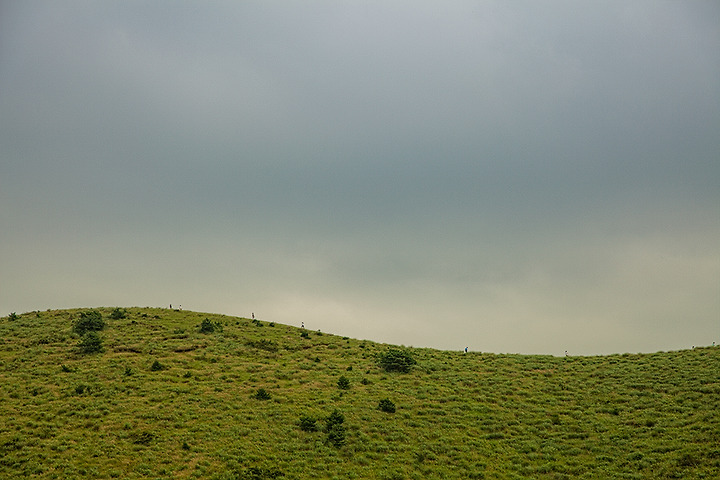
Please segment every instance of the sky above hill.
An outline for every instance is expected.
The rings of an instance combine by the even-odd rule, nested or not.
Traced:
[[[381,342],[446,349],[562,355],[660,351],[720,343],[720,4],[707,1],[332,1],[246,2],[32,1],[9,0],[0,5],[0,313],[88,306],[164,306],[250,317]]]

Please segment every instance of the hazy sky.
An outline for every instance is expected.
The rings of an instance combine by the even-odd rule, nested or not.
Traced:
[[[720,4],[713,1],[225,1],[8,1],[0,3],[0,313],[88,306],[164,306],[258,318],[358,338],[407,345],[510,353],[587,354],[672,350],[720,342]]]

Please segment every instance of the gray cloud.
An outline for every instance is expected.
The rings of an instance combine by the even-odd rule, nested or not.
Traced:
[[[381,2],[317,3],[165,3],[9,2],[0,11],[0,212],[0,267],[8,273],[0,291],[0,311],[107,304],[183,304],[188,308],[242,315],[257,314],[279,322],[315,324],[323,330],[396,343],[496,351],[600,353],[678,348],[714,341],[720,316],[719,184],[720,66],[720,9],[705,2],[612,2],[597,6],[572,3]]]

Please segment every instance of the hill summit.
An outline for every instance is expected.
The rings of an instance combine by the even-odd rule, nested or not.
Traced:
[[[586,357],[562,357],[453,352],[386,345],[252,319],[158,308],[99,308],[32,312],[0,318],[0,478],[156,478],[265,479],[348,478],[407,479],[720,478],[720,348],[699,348],[685,351]]]

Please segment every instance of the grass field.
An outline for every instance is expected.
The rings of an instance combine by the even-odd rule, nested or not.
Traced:
[[[99,308],[106,326],[100,333],[102,352],[83,353],[80,336],[73,329],[83,309],[34,312],[0,318],[0,478],[112,478],[309,479],[313,478],[406,479],[720,478],[720,348],[697,348],[685,351],[588,357],[562,357],[452,352],[391,346],[277,324],[219,315],[151,308],[129,308],[125,311]],[[408,373],[388,372],[379,366],[377,357],[394,348],[417,361]],[[381,401],[395,406],[395,412],[380,410]]]

